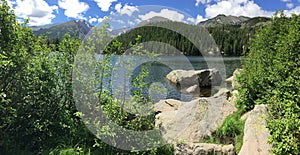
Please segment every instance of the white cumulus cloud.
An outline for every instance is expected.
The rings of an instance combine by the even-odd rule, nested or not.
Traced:
[[[78,0],[58,0],[58,3],[59,7],[65,10],[64,13],[65,16],[73,18],[81,19],[85,19],[85,16],[84,18],[83,13],[87,11],[89,9],[89,5],[87,3],[81,2]]]
[[[286,7],[289,9],[293,8],[294,7],[294,3],[293,5],[292,0],[279,0],[282,2],[286,3]],[[298,0],[299,1],[300,3],[300,0]]]
[[[192,18],[192,17],[187,18],[187,21],[191,22],[195,24],[198,24],[199,22],[207,20],[207,19],[200,15],[196,15],[198,16],[196,18]]]
[[[207,19],[208,18],[211,18],[216,16],[220,14],[230,15],[239,16],[246,16],[250,17],[261,16],[265,16],[269,17],[273,15],[274,12],[266,11],[264,10],[258,5],[251,0],[223,0],[211,5],[207,5],[205,10]]]
[[[117,2],[117,0],[94,0],[97,4],[98,6],[101,10],[102,11],[106,12],[110,10],[109,9],[113,2]]]
[[[93,17],[89,16],[89,21],[88,19],[89,23],[94,24],[92,23],[97,23],[95,24],[100,23],[104,20],[104,17],[97,17],[99,16]]]
[[[112,19],[110,20],[119,24],[125,24],[125,21],[124,21],[120,19]]]
[[[196,2],[195,6],[199,6],[200,2],[202,4],[207,4],[213,1],[211,0],[196,0]]]
[[[118,13],[122,15],[127,14],[129,16],[130,16],[135,12],[139,11],[139,9],[135,6],[130,6],[126,4],[123,6],[122,7],[121,3],[119,3],[115,5],[115,9]]]
[[[115,5],[115,10],[120,11],[122,7],[122,5],[123,4],[119,3]]]
[[[136,23],[132,21],[128,21],[128,23],[130,26],[134,26]]]
[[[97,22],[97,18],[93,17],[89,17],[89,18],[88,22],[92,24],[92,23]]]
[[[292,3],[288,3],[287,2],[286,7],[290,9],[294,7],[294,4]]]
[[[287,16],[291,16],[293,14],[298,14],[299,16],[300,12],[300,6],[298,6],[293,9],[289,10],[285,10],[284,12]]]
[[[51,24],[52,23],[52,19],[56,17],[54,13],[58,11],[58,7],[56,5],[50,6],[49,5],[46,1],[42,0],[16,0],[15,2],[11,2],[9,3],[10,5],[14,4],[15,5],[14,10],[15,10],[15,14],[20,18],[24,19],[26,18],[30,18],[30,20],[28,24],[31,26],[36,26],[40,25]]]
[[[100,23],[106,18],[104,17],[96,19],[98,20],[98,23]]]
[[[157,17],[163,17],[169,19],[173,21],[177,21],[182,22],[185,16],[182,14],[176,11],[171,10],[167,9],[163,9],[159,12],[157,12],[151,11],[146,14],[142,15],[139,15],[139,18],[142,20],[147,20],[153,17],[159,16]]]

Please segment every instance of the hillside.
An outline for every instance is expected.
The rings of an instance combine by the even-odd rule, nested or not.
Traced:
[[[216,27],[224,25],[239,26],[244,22],[250,19],[249,17],[239,16],[241,17],[231,16],[227,16],[222,14],[220,15],[219,15],[211,19],[198,23],[197,25],[205,27]]]
[[[270,23],[271,21],[271,19],[266,17],[255,17],[253,18],[252,18],[246,21],[241,24],[241,28],[252,27],[256,27],[260,25],[266,25]]]
[[[166,29],[148,28],[141,28],[148,24],[160,23],[177,25],[181,25],[179,29],[183,29],[187,32],[195,33],[192,31],[197,31],[199,26],[204,27],[207,29],[214,39],[223,55],[228,56],[238,56],[246,54],[249,50],[248,45],[249,40],[259,25],[267,25],[271,19],[263,17],[256,17],[252,18],[241,16],[231,16],[219,15],[206,21],[201,22],[196,25],[191,25],[172,21],[166,18],[160,17],[154,17],[139,23],[136,29],[128,27],[109,31],[110,34],[114,36],[121,36],[117,38],[124,44],[124,48],[126,49],[130,41],[140,34],[142,37],[142,41],[159,41],[171,45],[180,50],[186,55],[201,55],[199,51],[190,41],[178,34],[170,32]],[[45,35],[52,39],[56,38],[61,39],[64,34],[69,33],[73,36],[77,36],[82,39],[93,27],[87,22],[83,20],[79,20],[77,21],[73,20],[68,22],[64,23],[40,27],[31,27],[35,35]],[[158,48],[155,50],[164,50]]]
[[[219,15],[215,17],[205,21],[203,21],[197,24],[197,25],[205,27],[215,27],[228,26],[232,26],[240,28],[253,27],[255,27],[261,24],[265,25],[266,24],[270,21],[270,18],[264,17],[255,17],[251,18],[242,16],[236,17],[238,16],[229,16],[223,15]]]
[[[92,25],[87,22],[88,21],[82,20],[73,20],[63,23],[59,23],[51,25],[43,26],[34,26],[30,27],[33,31],[35,35],[45,35],[49,37],[51,39],[55,38],[59,38],[60,40],[64,34],[69,33],[73,36],[77,36],[81,38],[82,38],[92,29]],[[262,17],[257,17],[251,18],[242,16],[236,17],[238,16],[230,16],[222,15],[222,14],[212,18],[201,22],[196,25],[201,26],[208,28],[211,28],[225,26],[230,26],[238,28],[243,28],[256,27],[261,24],[265,25],[270,22],[270,18]],[[171,21],[169,19],[162,17],[155,16],[147,20],[141,22],[136,26],[139,27],[152,23]],[[109,33],[115,36],[125,33],[132,29],[133,28],[127,27],[126,28],[111,30]]]
[[[84,20],[73,20],[65,23],[51,25],[49,26],[35,27],[31,27],[35,35],[45,35],[49,37],[50,39],[57,38],[61,39],[62,38],[64,34],[68,33],[72,36],[77,36],[80,38],[84,38],[84,37],[92,28],[92,27],[89,23]]]
[[[154,17],[153,17],[147,20],[143,21],[138,24],[138,26],[145,26],[145,25],[153,23],[162,22],[171,21],[169,19],[162,17],[156,16]]]

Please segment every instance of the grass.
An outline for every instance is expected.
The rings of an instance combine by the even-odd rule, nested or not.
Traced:
[[[237,155],[243,144],[244,127],[245,121],[245,120],[240,119],[242,115],[242,111],[240,110],[231,115],[225,119],[222,125],[217,128],[216,132],[212,133],[213,134],[209,136],[204,138],[199,142],[204,143],[223,144],[225,145],[232,144],[235,146],[236,151]]]

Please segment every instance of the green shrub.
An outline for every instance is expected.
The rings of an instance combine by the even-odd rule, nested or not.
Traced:
[[[269,128],[271,135],[269,142],[273,144],[273,154],[300,154],[300,93],[300,30],[300,15],[292,15],[292,17],[286,17],[283,13],[279,12],[274,15],[270,24],[260,29],[251,41],[250,48],[250,52],[245,62],[243,62],[243,70],[238,78],[241,85],[239,89],[240,94],[238,103],[245,111],[252,109],[257,104],[268,104],[270,115],[270,117],[267,121],[267,127]]]
[[[72,76],[74,63],[74,57],[82,41],[77,38],[72,38],[66,34],[63,39],[55,43],[50,43],[48,39],[44,37],[35,37],[30,29],[26,27],[26,23],[20,24],[5,0],[1,0],[0,5],[0,93],[0,154],[59,154],[63,155],[74,154],[110,154],[173,154],[173,148],[170,146],[165,146],[147,151],[142,152],[134,151],[126,151],[118,149],[106,144],[94,136],[85,126],[80,117],[80,112],[76,110],[73,94]],[[145,130],[154,128],[154,116],[150,115],[146,117],[138,116],[134,116],[124,112],[110,96],[109,91],[102,90],[99,94],[103,109],[113,121],[129,129],[136,130]],[[99,35],[103,35],[108,31],[102,26],[99,30]],[[112,44],[118,48],[120,45],[117,41]],[[94,46],[88,46],[93,51],[97,48]],[[95,40],[101,44],[104,40]],[[112,130],[106,134],[113,134]],[[136,98],[141,97],[137,94]]]
[[[83,139],[91,137],[91,136],[84,126],[79,117],[74,116],[76,110],[72,95],[72,67],[74,56],[81,41],[75,38],[71,38],[67,34],[59,44],[48,44],[47,38],[43,37],[35,37],[30,29],[25,26],[26,22],[21,24],[17,21],[16,17],[5,1],[1,1],[0,8],[0,81],[0,123],[0,131],[1,135],[0,143],[1,147],[9,152],[16,149],[32,151],[35,153],[39,153],[44,150],[54,147],[61,144],[70,145]]]

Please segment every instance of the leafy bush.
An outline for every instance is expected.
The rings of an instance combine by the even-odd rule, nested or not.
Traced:
[[[75,106],[75,102],[73,97],[72,78],[75,55],[82,41],[76,38],[72,38],[68,35],[58,42],[52,43],[45,37],[35,37],[30,29],[26,27],[26,23],[20,24],[5,0],[1,0],[0,5],[0,93],[0,154],[172,154],[172,147],[167,146],[143,152],[133,151],[126,151],[115,148],[104,143],[91,134],[89,130],[85,127]],[[133,116],[123,112],[116,102],[110,96],[109,91],[102,90],[99,94],[104,109],[113,121],[130,129],[137,130],[153,129],[153,115],[149,115],[149,117]],[[99,35],[103,35],[107,31],[104,26],[99,29]],[[95,50],[96,46],[89,46],[90,50]],[[114,46],[120,46],[116,41]]]
[[[243,70],[238,78],[241,85],[239,89],[240,94],[239,99],[239,106],[246,111],[250,110],[257,104],[268,104],[268,108],[270,113],[270,117],[267,121],[267,126],[271,132],[271,136],[269,142],[273,144],[273,153],[278,154],[300,154],[300,93],[300,30],[300,15],[292,15],[292,17],[287,17],[281,12],[279,12],[274,15],[270,24],[260,29],[251,41],[250,52],[247,59],[243,64],[244,69]]]
[[[0,139],[1,146],[6,147],[7,151],[18,149],[23,150],[34,150],[37,154],[48,148],[54,147],[63,143],[67,145],[73,145],[74,142],[82,140],[81,136],[89,138],[89,133],[85,128],[79,117],[73,116],[76,110],[72,96],[72,65],[75,54],[80,43],[80,39],[72,38],[66,35],[64,39],[57,45],[51,44],[47,44],[47,38],[41,37],[35,37],[30,29],[21,24],[19,24],[12,10],[10,10],[6,2],[2,1],[0,9],[0,36],[1,76],[0,74],[1,82],[0,87],[1,101],[0,110],[1,120],[0,130],[3,139]]]

